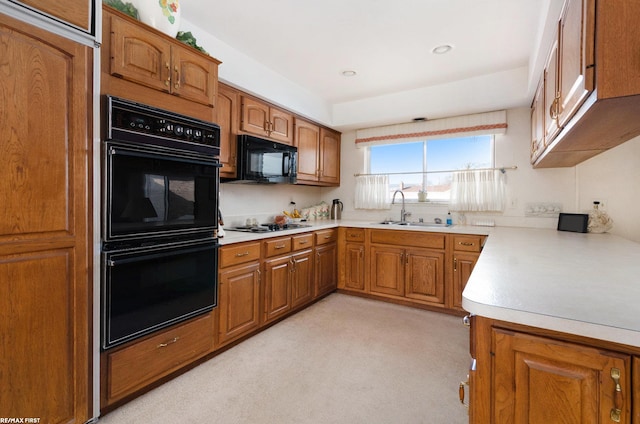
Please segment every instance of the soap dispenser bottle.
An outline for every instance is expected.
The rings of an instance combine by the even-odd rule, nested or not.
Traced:
[[[452,224],[452,217],[451,212],[448,212],[446,220],[446,224],[447,226],[451,226]]]

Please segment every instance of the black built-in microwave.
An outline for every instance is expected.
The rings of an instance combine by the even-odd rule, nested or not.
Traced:
[[[297,171],[297,148],[292,146],[244,134],[238,136],[237,143],[237,175],[235,179],[222,180],[224,182],[247,183],[287,183],[292,184],[296,183]]]

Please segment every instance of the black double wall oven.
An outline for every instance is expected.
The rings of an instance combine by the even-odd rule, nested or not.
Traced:
[[[102,349],[110,348],[211,310],[217,305],[217,239],[218,219],[220,130],[216,124],[111,96],[105,96],[104,103],[106,132],[102,145],[102,246],[101,315]]]

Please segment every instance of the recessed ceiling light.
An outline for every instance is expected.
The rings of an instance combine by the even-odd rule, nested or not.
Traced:
[[[355,70],[344,70],[346,71],[342,71],[342,75],[346,77],[352,77],[358,74],[357,73]]]
[[[453,46],[451,45],[446,44],[442,45],[439,45],[432,49],[432,53],[437,54],[444,54],[452,50],[453,48]]]

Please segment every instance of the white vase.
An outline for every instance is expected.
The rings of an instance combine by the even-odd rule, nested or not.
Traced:
[[[174,38],[177,34],[179,30],[180,18],[180,11],[179,0],[135,0],[134,6],[138,9],[139,17],[142,22]]]

